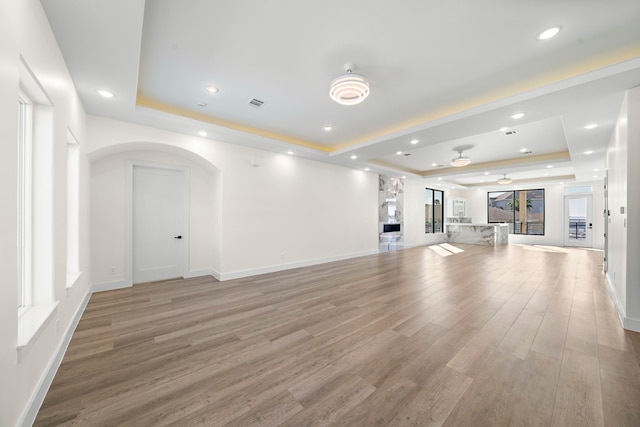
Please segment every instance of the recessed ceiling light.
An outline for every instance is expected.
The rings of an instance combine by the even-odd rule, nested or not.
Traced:
[[[400,151],[397,151],[396,154],[398,155],[400,155],[404,152]]]
[[[363,170],[367,171],[370,171],[370,168],[367,167]]]
[[[582,152],[587,155],[589,155],[593,153],[593,150],[589,150]]]
[[[436,163],[432,163],[432,165],[430,166],[435,167],[439,165]]]
[[[205,86],[206,91],[210,93],[216,93],[220,90],[215,86],[211,85],[206,85],[208,86]]]
[[[593,124],[589,124],[585,126],[584,125],[584,129],[588,129],[587,130],[593,129],[598,126],[598,124],[592,123]]]
[[[356,155],[352,155],[349,157],[353,160],[357,159],[357,156]]]
[[[552,27],[544,31],[537,36],[538,41],[539,40],[546,40],[551,38],[555,36],[559,33],[561,28],[558,26],[555,27]]]
[[[199,135],[203,137],[207,136],[207,132],[205,131],[199,131],[198,134]]]
[[[489,172],[484,172],[484,175],[488,175],[491,173]]]
[[[519,151],[522,153],[524,153],[528,151],[530,151],[526,148],[521,148]]]
[[[102,89],[96,91],[101,95],[101,96],[106,98],[110,98],[114,97],[114,93],[110,91]]]
[[[292,155],[295,153],[291,150],[288,150],[287,153],[288,155]]]
[[[526,113],[522,112],[518,112],[520,113],[516,113],[512,115],[511,114],[511,118],[515,119],[519,119],[525,116]]]
[[[504,132],[510,129],[508,128],[510,127],[501,127],[499,130],[499,131]]]
[[[324,126],[323,129],[328,132],[332,130],[332,126],[328,124]]]
[[[413,139],[409,142],[414,145],[418,144],[419,140],[417,139]]]
[[[400,177],[403,179],[404,179],[408,178],[405,176]]]
[[[549,169],[553,168],[555,166],[551,165],[547,165],[546,168]]]
[[[601,170],[597,169],[593,169],[593,172],[598,172]]]
[[[598,178],[598,176],[596,175],[594,175],[593,178]]]
[[[442,181],[442,180],[441,176],[439,179],[438,177],[438,181]]]

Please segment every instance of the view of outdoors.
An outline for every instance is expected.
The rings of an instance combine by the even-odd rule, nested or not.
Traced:
[[[569,205],[569,239],[574,240],[585,240],[587,236],[586,222],[587,212],[587,198],[573,198],[568,200]]]
[[[443,225],[443,206],[444,196],[443,191],[426,188],[425,195],[425,233],[440,233],[444,232]]]
[[[491,192],[488,193],[488,223],[509,223],[509,233],[515,234],[544,235],[544,189],[538,189],[536,190],[522,190]]]

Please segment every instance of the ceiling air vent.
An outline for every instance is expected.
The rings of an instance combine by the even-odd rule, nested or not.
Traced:
[[[264,101],[258,100],[260,99],[253,98],[253,99],[249,101],[249,105],[258,108],[262,107],[264,105]]]
[[[516,130],[509,130],[504,132],[504,135],[507,136],[513,135],[518,133],[518,131]]]

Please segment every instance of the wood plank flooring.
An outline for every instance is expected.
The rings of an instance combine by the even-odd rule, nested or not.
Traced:
[[[220,283],[209,277],[137,285],[132,288],[93,294],[35,422],[35,426],[278,426],[336,425],[351,426],[640,426],[640,334],[623,331],[607,293],[600,251],[508,245],[493,248],[456,244],[465,251],[445,258],[426,247],[422,247]]]

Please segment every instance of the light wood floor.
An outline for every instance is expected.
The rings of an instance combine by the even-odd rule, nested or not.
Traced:
[[[466,251],[445,258],[423,247],[220,283],[208,277],[138,285],[133,288],[93,294],[34,425],[131,426],[191,425],[277,426],[336,425],[353,426],[396,425],[495,426],[582,426],[593,425],[640,426],[640,334],[623,331],[608,297],[602,269],[602,252],[579,249],[538,249],[512,245],[493,248],[457,244]]]

